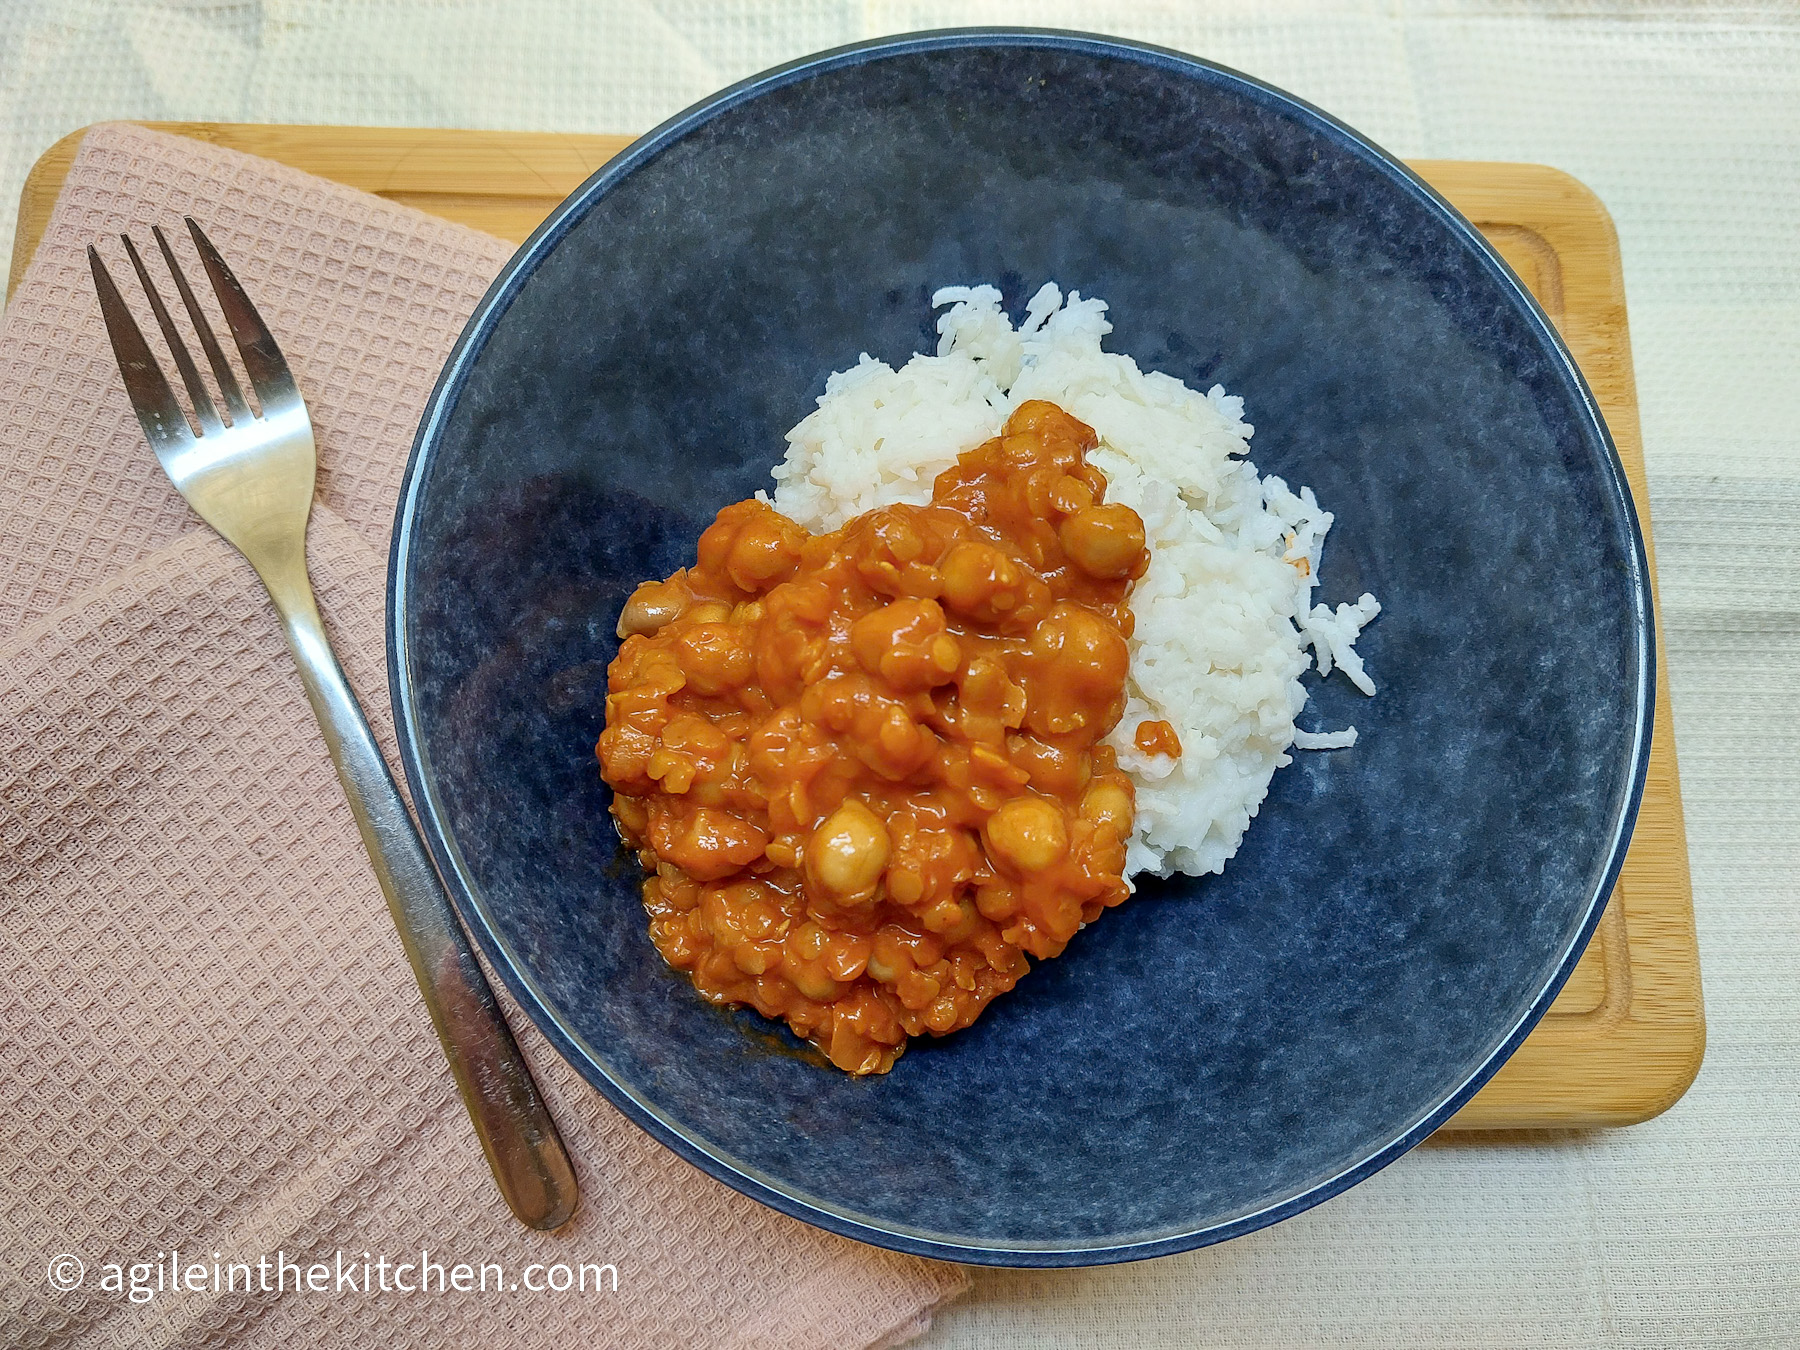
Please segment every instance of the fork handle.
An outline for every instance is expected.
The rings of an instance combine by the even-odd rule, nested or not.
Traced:
[[[265,575],[314,710],[433,1023],[494,1176],[509,1207],[529,1227],[554,1230],[572,1216],[577,1202],[577,1182],[560,1136],[394,782],[365,717],[328,641],[309,584],[278,585]]]

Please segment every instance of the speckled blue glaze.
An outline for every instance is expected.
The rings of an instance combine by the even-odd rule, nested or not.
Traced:
[[[1386,154],[1305,104],[1234,73],[1165,51],[1066,34],[978,31],[880,41],[789,66],[731,89],[655,131],[576,192],[519,253],[475,314],[426,412],[399,504],[390,589],[390,669],[406,771],[433,850],[476,937],[539,1025],[603,1094],[678,1154],[761,1201],[835,1231],[920,1254],[994,1264],[1080,1265],[1163,1254],[1227,1238],[1294,1213],[1365,1177],[1422,1138],[1492,1074],[1546,1007],[1587,940],[1622,859],[1642,782],[1650,726],[1653,652],[1642,542],[1609,437],[1566,351],[1512,276],[1464,222]],[[820,1067],[759,1017],[709,1008],[656,956],[593,758],[617,611],[634,583],[684,564],[714,510],[757,489],[829,373],[868,351],[896,364],[935,341],[927,295],[941,283],[998,281],[1013,312],[1047,278],[1112,302],[1112,347],[1198,386],[1218,381],[1247,400],[1258,467],[1310,485],[1336,514],[1321,599],[1377,593],[1387,609],[1360,644],[1382,694],[1368,702],[1336,677],[1319,685],[1302,725],[1360,727],[1354,750],[1304,756],[1279,774],[1239,856],[1222,877],[1147,884],[962,1034],[913,1046],[889,1076],[859,1081]]]

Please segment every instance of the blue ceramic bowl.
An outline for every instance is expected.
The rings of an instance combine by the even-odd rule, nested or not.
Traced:
[[[1447,1119],[1511,1054],[1575,965],[1618,872],[1642,785],[1652,713],[1652,632],[1644,550],[1616,453],[1575,364],[1514,276],[1465,221],[1394,159],[1316,109],[1236,73],[1164,50],[1056,32],[968,31],[878,41],[789,65],[721,93],[643,138],[574,193],[516,255],[469,322],[425,413],[399,502],[389,595],[391,682],[406,771],[431,847],[471,930],[538,1026],[603,1095],[680,1156],[745,1193],[824,1228],[910,1252],[984,1264],[1073,1265],[1160,1255],[1239,1235],[1324,1200],[1390,1162]],[[1359,726],[1359,745],[1285,768],[1224,876],[1147,884],[963,1033],[914,1045],[888,1076],[857,1080],[821,1066],[772,1023],[706,1006],[650,947],[634,861],[620,851],[593,755],[618,609],[635,584],[686,563],[714,510],[759,488],[829,373],[868,351],[896,364],[935,341],[928,294],[942,283],[998,282],[1012,311],[1049,279],[1112,302],[1112,347],[1198,387],[1218,381],[1247,400],[1258,467],[1312,486],[1336,515],[1321,599],[1376,593],[1386,609],[1359,646],[1382,692],[1365,701],[1338,678],[1318,685],[1306,725]]]

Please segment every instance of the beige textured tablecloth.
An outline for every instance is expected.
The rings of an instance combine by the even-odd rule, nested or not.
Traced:
[[[1603,197],[1621,230],[1711,1034],[1706,1063],[1691,1093],[1664,1117],[1629,1131],[1434,1142],[1317,1211],[1221,1248],[1122,1269],[1042,1274],[976,1273],[973,1296],[943,1312],[922,1344],[940,1350],[1026,1346],[1800,1346],[1800,827],[1800,610],[1791,580],[1800,557],[1800,231],[1800,8],[1791,3],[1674,5],[1624,0],[1050,0],[973,4],[836,0],[273,0],[252,4],[15,0],[0,9],[0,211],[34,157],[60,133],[109,116],[637,131],[731,80],[820,47],[910,28],[1005,21],[1109,31],[1167,44],[1233,65],[1309,98],[1404,155],[1548,162],[1578,175]]]

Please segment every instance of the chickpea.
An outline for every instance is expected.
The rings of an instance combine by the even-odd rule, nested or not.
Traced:
[[[891,985],[921,964],[912,946],[902,939],[907,935],[902,930],[890,925],[878,930],[872,942],[867,971],[871,978],[881,983]]]
[[[931,1030],[940,1034],[946,1033],[956,1026],[959,1018],[959,1011],[953,998],[945,995],[934,1000],[930,1007],[924,1014],[925,1025]]]
[[[922,916],[922,921],[927,929],[950,941],[959,940],[970,932],[975,925],[976,913],[974,906],[967,900],[945,897],[932,904]]]
[[[873,592],[895,598],[905,593],[905,584],[902,579],[901,570],[896,564],[882,557],[861,556],[856,559],[856,574]]]
[[[873,530],[875,536],[895,561],[902,564],[913,562],[921,557],[925,549],[925,541],[903,516],[891,513],[878,518]]]
[[[677,969],[691,970],[698,954],[698,946],[684,924],[663,919],[652,920],[650,930],[654,941],[670,965]]]
[[[1139,575],[1146,560],[1144,527],[1141,518],[1129,507],[1118,504],[1088,505],[1066,518],[1058,528],[1058,537],[1064,550],[1075,565],[1090,576],[1103,580],[1118,580]]]
[[[907,564],[899,570],[896,580],[896,594],[906,597],[936,599],[942,592],[942,576],[934,566],[915,561]]]
[[[1089,609],[1062,601],[1033,633],[1029,649],[1053,684],[1068,686],[1058,692],[1078,700],[1085,695],[1122,683],[1129,669],[1129,651],[1125,640],[1114,626]]]
[[[738,970],[749,976],[762,976],[775,965],[780,955],[779,944],[767,943],[760,944],[747,942],[732,949],[732,959]]]
[[[661,733],[660,740],[667,749],[688,753],[704,759],[729,759],[733,744],[731,737],[712,722],[698,716],[683,713],[673,717]]]
[[[1050,867],[1064,855],[1068,846],[1068,829],[1063,813],[1054,803],[1044,798],[1028,795],[1009,799],[988,820],[982,829],[989,856],[1021,872],[1038,872]]]
[[[820,1004],[831,1004],[843,993],[844,985],[810,964],[787,968],[789,979],[802,995]]]
[[[717,695],[741,684],[749,678],[754,668],[754,657],[742,644],[738,631],[726,623],[711,622],[698,624],[681,635],[673,645],[689,687],[703,695]]]
[[[989,544],[965,540],[954,545],[938,565],[943,579],[943,602],[958,612],[987,621],[1016,608],[1023,597],[1025,580],[1018,567],[1002,550]]]
[[[1112,825],[1121,837],[1130,831],[1134,816],[1134,802],[1129,788],[1112,779],[1103,779],[1093,784],[1083,797],[1080,810],[1082,817],[1095,823]]]
[[[815,829],[805,849],[805,869],[808,882],[838,904],[858,904],[870,901],[890,858],[891,844],[885,823],[860,801],[850,797]]]
[[[648,821],[648,808],[640,799],[622,794],[615,794],[612,808],[622,835],[628,843],[633,843],[642,836]]]
[[[660,860],[670,863],[700,882],[721,879],[761,857],[769,836],[762,829],[725,811],[703,806],[685,818],[671,813],[653,813],[647,834]]]
[[[740,589],[753,593],[767,589],[792,575],[800,561],[800,551],[796,537],[797,527],[769,510],[760,517],[746,521],[737,533],[726,556],[725,572]]]
[[[1092,776],[1091,756],[1086,752],[1063,744],[1042,741],[1029,735],[1015,734],[1008,737],[1008,750],[1012,762],[1027,772],[1031,786],[1047,795],[1069,797],[1083,790]]]
[[[947,632],[944,611],[935,599],[905,596],[859,618],[850,628],[851,647],[864,670],[879,676],[899,692],[913,692],[949,682],[961,662],[961,649]]]
[[[1020,404],[1009,417],[1005,427],[1006,432],[1014,435],[1043,431],[1062,415],[1057,405],[1047,400],[1033,399]]]
[[[860,708],[868,706],[870,689],[866,681],[856,676],[834,676],[809,685],[801,696],[800,711],[805,721],[817,724],[835,733],[844,734],[853,730]]]
[[[1083,666],[1108,679],[1122,677],[1128,662],[1128,654],[1115,628],[1091,609],[1064,601],[1058,604],[1050,619],[1034,636],[1034,651],[1049,646],[1065,661]],[[1035,639],[1041,634],[1049,640],[1041,646]]]
[[[1094,499],[1092,490],[1080,478],[1064,475],[1053,487],[1051,494],[1052,505],[1056,511],[1065,516],[1070,516],[1092,505]]]
[[[976,941],[976,948],[984,958],[989,968],[1008,981],[1007,987],[1027,973],[1028,963],[1022,953],[1010,943],[1007,937],[998,931],[991,930]]]
[[[882,1060],[882,1048],[860,1033],[851,1021],[840,1014],[833,1021],[827,1052],[829,1060],[840,1069],[859,1076],[880,1071]]]
[[[699,570],[717,576],[722,575],[742,590],[753,593],[764,590],[791,575],[799,563],[806,533],[761,501],[750,499],[724,508],[701,536],[697,547]]]
[[[695,968],[697,984],[716,1001],[721,997],[722,991],[736,984],[740,974],[733,959],[732,948],[716,948],[697,960]]]
[[[1047,520],[1059,513],[1060,485],[1070,481],[1055,464],[1043,464],[1032,470],[1022,483],[1023,502],[1035,520]]]
[[[1014,916],[1019,911],[1020,901],[1016,892],[1010,884],[1000,883],[988,883],[979,887],[976,894],[976,904],[981,914],[992,921],[999,923]]]
[[[946,634],[933,639],[928,653],[932,666],[947,679],[952,678],[962,663],[962,651],[954,638]]]
[[[1066,440],[1084,450],[1093,448],[1098,442],[1092,429],[1047,400],[1033,399],[1021,404],[1009,417],[1005,430],[1008,436],[1034,433],[1049,441]]]
[[[824,953],[828,937],[825,930],[815,922],[808,921],[795,928],[787,938],[786,949],[789,956],[797,965],[817,961]]]
[[[910,907],[916,905],[924,896],[925,884],[922,872],[915,860],[902,867],[897,865],[887,873],[887,885],[890,899],[899,904]]]
[[[699,571],[715,575],[723,571],[725,562],[739,527],[750,511],[750,502],[741,502],[721,510],[710,525],[703,531],[697,543],[697,562]]]
[[[1029,466],[1037,460],[1041,452],[1042,444],[1038,436],[1029,432],[1021,434],[1014,434],[1010,432],[1001,436],[1000,450],[1002,458],[1020,466]]]
[[[647,581],[636,588],[624,606],[616,627],[616,635],[622,639],[638,633],[654,633],[681,615],[693,599],[683,579],[683,573],[678,572],[666,581]]]

